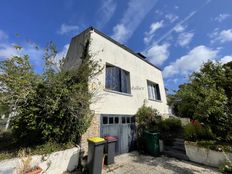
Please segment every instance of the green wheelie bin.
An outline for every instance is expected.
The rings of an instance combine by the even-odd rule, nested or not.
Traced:
[[[159,139],[160,134],[158,133],[154,133],[146,131],[144,133],[144,138],[146,146],[145,145],[146,151],[149,155],[155,156],[159,156],[160,154]]]

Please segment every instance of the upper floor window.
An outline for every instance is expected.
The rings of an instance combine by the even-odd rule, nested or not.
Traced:
[[[155,83],[148,81],[147,80],[148,92],[148,98],[152,100],[161,100],[160,92],[159,85]]]
[[[105,85],[106,89],[114,90],[115,91],[126,93],[131,93],[130,88],[130,73],[120,68],[116,67],[112,65],[107,64],[106,67],[106,80]]]

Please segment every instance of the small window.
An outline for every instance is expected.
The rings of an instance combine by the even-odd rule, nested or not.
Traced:
[[[122,124],[125,124],[126,122],[126,118],[124,117],[122,117]]]
[[[127,123],[131,123],[131,121],[130,117],[127,117]]]
[[[117,117],[115,117],[115,124],[118,124],[119,122],[119,118]]]
[[[153,83],[149,81],[147,81],[148,91],[148,98],[152,100],[161,100],[160,92],[159,85],[155,83]]]
[[[108,117],[103,117],[103,124],[108,124]]]
[[[134,116],[132,117],[131,118],[131,123],[135,123],[135,116]]]
[[[113,124],[114,122],[114,117],[109,117],[109,124]]]

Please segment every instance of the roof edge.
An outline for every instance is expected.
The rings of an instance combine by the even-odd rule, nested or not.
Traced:
[[[160,68],[157,66],[148,61],[142,57],[140,56],[131,49],[115,40],[112,38],[108,36],[94,27],[92,26],[89,27],[77,35],[72,38],[74,38],[80,35],[85,32],[89,31],[93,31],[105,38],[110,41],[117,45],[125,50],[129,52],[138,58],[142,60],[155,68],[161,71],[162,71],[161,68]]]

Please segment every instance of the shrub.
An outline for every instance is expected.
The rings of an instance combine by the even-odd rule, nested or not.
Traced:
[[[92,60],[88,50],[89,42],[87,42],[83,50],[84,50],[81,58],[82,62],[78,69],[74,69],[66,71],[61,66],[59,70],[54,68],[53,59],[56,53],[51,46],[46,50],[45,57],[45,63],[44,72],[42,75],[38,75],[39,77],[35,84],[34,84],[32,92],[28,91],[27,95],[24,100],[17,101],[17,115],[12,118],[11,125],[12,131],[19,144],[25,146],[30,145],[41,144],[50,141],[57,143],[61,143],[72,142],[79,143],[80,138],[90,125],[93,114],[89,106],[95,91],[89,91],[88,81],[101,71],[97,61]]]
[[[145,147],[144,146],[144,142],[143,135],[144,131],[155,132],[156,132],[159,130],[158,127],[158,123],[160,122],[161,118],[161,116],[157,110],[152,108],[152,107],[145,106],[145,103],[143,106],[139,108],[136,114],[136,118],[137,136],[137,142],[138,150],[141,152],[143,152]]]
[[[166,119],[160,122],[159,125],[160,134],[161,138],[164,142],[164,144],[169,145],[171,145],[175,138],[180,134],[181,134],[182,129],[181,122],[179,119],[171,118],[167,118],[169,119]]]
[[[204,140],[212,140],[216,137],[215,136],[212,132],[211,128],[207,126],[203,126],[197,121],[193,122],[195,123],[190,123],[185,126],[184,130],[184,134],[185,140],[191,141]]]
[[[225,162],[219,166],[219,170],[223,173],[232,173],[232,163],[230,162]]]

